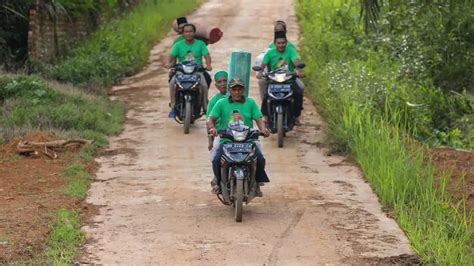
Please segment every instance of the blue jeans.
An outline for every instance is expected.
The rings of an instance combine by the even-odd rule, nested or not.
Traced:
[[[257,161],[256,174],[256,181],[259,182],[270,182],[270,181],[265,171],[265,159],[257,145],[256,150]],[[213,160],[212,158],[212,163],[214,175],[215,176],[217,180],[217,184],[221,185],[220,184],[221,180],[221,165],[220,160],[222,156],[223,152],[223,146],[221,143],[218,148],[217,147]]]

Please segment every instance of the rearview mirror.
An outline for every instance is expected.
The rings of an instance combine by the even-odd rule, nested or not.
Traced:
[[[301,63],[297,65],[296,68],[301,69],[305,68],[306,65],[303,63]]]

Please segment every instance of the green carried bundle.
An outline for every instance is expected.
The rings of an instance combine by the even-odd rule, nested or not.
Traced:
[[[239,50],[235,51],[231,51],[228,72],[229,76],[228,79],[229,81],[235,77],[242,79],[245,83],[245,97],[248,97],[249,93],[249,87],[251,68],[251,53],[247,51]]]

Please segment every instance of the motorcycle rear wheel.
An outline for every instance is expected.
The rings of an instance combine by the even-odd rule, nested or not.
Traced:
[[[235,201],[234,199],[235,216],[235,220],[236,222],[240,222],[242,221],[243,203],[244,196],[243,185],[244,180],[236,180]]]

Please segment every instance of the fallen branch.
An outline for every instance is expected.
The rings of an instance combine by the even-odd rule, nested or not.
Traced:
[[[50,158],[53,159],[59,158],[56,152],[75,147],[80,147],[87,144],[89,144],[92,142],[87,140],[81,139],[72,139],[70,140],[61,140],[45,142],[40,142],[20,141],[17,145],[17,153],[24,155],[36,155],[40,152]]]

